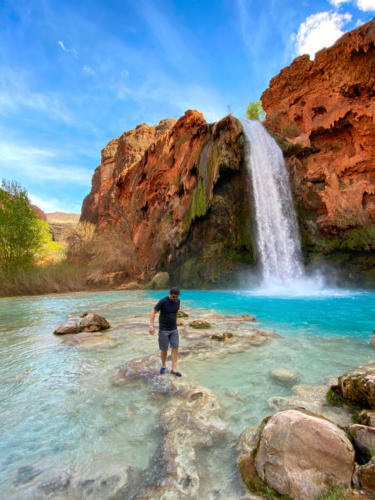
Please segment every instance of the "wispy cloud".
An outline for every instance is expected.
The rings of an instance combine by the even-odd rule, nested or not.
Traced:
[[[69,53],[70,53],[74,56],[77,57],[78,54],[77,53],[76,49],[68,49],[63,42],[63,41],[60,40],[59,39],[58,44],[64,52]]]
[[[295,48],[295,55],[309,54],[311,58],[315,57],[316,52],[325,47],[329,47],[339,38],[344,34],[343,28],[352,18],[351,14],[347,13],[343,14],[336,12],[321,12],[310,16],[300,25],[297,35],[293,33],[292,38]]]
[[[5,66],[0,66],[0,115],[7,115],[9,111],[24,108],[41,111],[47,113],[49,117],[71,124],[73,120],[72,114],[66,108],[59,96],[51,92],[44,94],[40,92],[35,92],[30,89],[21,73],[17,73]]]
[[[66,212],[81,213],[81,205],[70,200],[65,199],[49,198],[42,195],[37,195],[33,193],[28,193],[30,201],[34,204],[41,208],[44,212],[49,213],[59,211]]]
[[[3,176],[14,178],[21,175],[30,179],[34,182],[53,181],[62,181],[65,183],[72,183],[89,186],[92,173],[92,170],[71,166],[67,167],[61,166],[61,158],[64,154],[23,144],[0,141],[0,165]]]
[[[94,70],[90,67],[88,65],[84,64],[82,68],[82,72],[85,74],[90,75],[92,76],[96,74],[95,70]]]

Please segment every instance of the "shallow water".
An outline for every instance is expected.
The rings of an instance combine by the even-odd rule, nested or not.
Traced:
[[[0,489],[9,498],[65,498],[63,489],[54,491],[39,487],[50,479],[69,473],[79,486],[79,495],[84,498],[110,498],[109,478],[116,482],[126,481],[126,470],[142,470],[148,468],[161,440],[157,416],[167,401],[143,381],[134,381],[121,386],[113,385],[112,378],[118,366],[130,359],[157,352],[157,338],[148,335],[149,312],[155,303],[166,292],[122,291],[118,292],[65,294],[0,300]],[[298,372],[302,384],[322,383],[328,375],[338,375],[355,366],[374,360],[375,350],[367,344],[375,324],[375,293],[366,291],[358,292],[337,290],[308,297],[266,296],[260,292],[200,291],[183,291],[181,298],[182,305],[188,308],[191,317],[212,314],[197,307],[229,314],[254,314],[260,322],[253,325],[266,330],[273,330],[283,336],[262,346],[206,359],[197,356],[181,362],[179,367],[185,376],[193,379],[218,393],[222,408],[222,417],[234,435],[240,434],[246,427],[258,425],[261,418],[271,413],[266,401],[273,396],[289,396],[292,391],[272,380],[269,375],[270,369],[283,367]],[[116,346],[87,348],[61,345],[61,339],[52,335],[53,329],[71,313],[92,310],[105,316],[114,328],[111,334],[116,340]],[[240,496],[242,486],[238,481],[234,449],[221,450],[217,454],[200,453],[201,467],[213,472],[220,469],[227,498]],[[203,481],[201,493],[208,498],[215,493],[206,492]],[[195,342],[182,338],[182,345]]]

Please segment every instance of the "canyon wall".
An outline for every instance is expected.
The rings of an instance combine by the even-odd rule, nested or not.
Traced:
[[[266,126],[275,135],[285,154],[290,172],[299,218],[304,253],[308,261],[323,256],[342,269],[348,278],[370,284],[375,283],[375,106],[375,19],[368,23],[344,35],[330,48],[319,51],[312,62],[307,55],[296,58],[291,65],[285,68],[271,80],[269,87],[262,95],[262,103],[267,115]]]
[[[116,236],[137,263],[132,279],[147,280],[158,271],[169,271],[174,282],[184,286],[214,286],[234,284],[235,271],[255,262],[255,248],[251,233],[251,202],[244,159],[244,140],[240,122],[230,115],[215,124],[208,124],[198,111],[188,111],[179,120],[165,119],[155,126],[142,124],[111,141],[102,151],[102,160],[93,177],[92,190],[83,203],[81,221],[93,222],[101,235],[116,229]],[[280,144],[287,161],[298,215],[305,262],[330,262],[343,278],[357,284],[375,286],[375,19],[345,35],[332,46],[317,53],[314,61],[307,56],[298,57],[271,80],[269,88],[261,96],[266,115],[266,126]]]
[[[219,285],[226,282],[241,265],[252,262],[254,253],[250,229],[250,214],[246,175],[243,168],[243,138],[241,123],[230,115],[215,124],[207,124],[202,114],[196,111],[188,111],[178,120],[164,120],[154,127],[143,124],[112,141],[103,149],[101,165],[95,171],[91,191],[83,203],[81,221],[94,222],[97,231],[104,233],[110,229],[116,228],[118,237],[124,239],[124,246],[130,239],[143,271],[133,278],[146,280],[159,270],[167,270],[180,286]]]

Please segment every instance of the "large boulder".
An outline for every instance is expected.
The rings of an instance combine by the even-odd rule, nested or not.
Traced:
[[[258,476],[272,488],[280,494],[289,495],[295,499],[312,500],[326,490],[334,486],[346,488],[350,487],[354,464],[354,449],[346,434],[333,423],[317,415],[311,414],[301,409],[280,411],[268,420],[262,431],[258,449],[255,460],[255,465]]]
[[[61,324],[55,329],[54,334],[58,335],[73,334],[77,334],[83,331],[86,332],[94,332],[108,329],[111,326],[105,318],[92,312],[88,311],[88,312],[83,313],[81,317],[75,317],[69,318],[66,322]]]
[[[331,388],[339,397],[343,398],[351,403],[359,406],[363,408],[371,408],[375,409],[375,363],[370,363],[370,364],[359,367],[339,377],[337,385],[332,386]]]
[[[101,316],[91,312],[87,312],[81,319],[80,324],[82,330],[88,332],[94,332],[109,329],[110,325],[105,318]]]

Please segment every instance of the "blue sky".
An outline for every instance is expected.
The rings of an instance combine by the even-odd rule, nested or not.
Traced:
[[[89,192],[94,169],[100,162],[100,151],[108,141],[140,123],[154,124],[167,117],[179,118],[186,109],[199,109],[208,121],[214,121],[228,114],[228,105],[235,116],[242,116],[249,101],[258,100],[271,78],[299,54],[310,53],[330,45],[345,32],[371,19],[375,14],[375,0],[75,0],[0,0],[0,178],[18,181],[27,189],[32,200],[47,212],[58,210],[79,212],[83,198]]]

